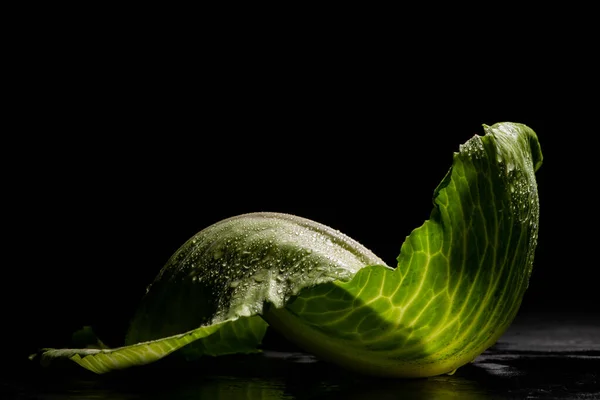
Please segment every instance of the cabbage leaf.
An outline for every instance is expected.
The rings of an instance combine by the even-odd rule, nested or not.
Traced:
[[[150,285],[132,321],[123,348],[44,349],[32,356],[46,365],[54,360],[67,358],[96,373],[151,363],[175,352],[189,360],[235,353],[257,352],[268,326],[323,360],[369,375],[399,377],[423,377],[450,373],[474,359],[498,340],[512,322],[518,311],[531,275],[539,228],[539,202],[535,173],[542,164],[541,149],[535,132],[524,124],[504,122],[483,126],[484,136],[476,135],[460,146],[447,173],[435,190],[430,218],[408,235],[401,247],[396,266],[391,267],[358,242],[331,227],[294,215],[272,212],[258,212],[239,215],[218,222],[198,232],[175,252]]]

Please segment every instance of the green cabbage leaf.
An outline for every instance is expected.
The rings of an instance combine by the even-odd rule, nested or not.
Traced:
[[[222,220],[198,232],[174,253],[148,288],[133,318],[123,348],[42,349],[31,357],[48,366],[55,359],[69,359],[89,370],[100,373],[152,363],[172,353],[201,362],[202,357],[257,352],[269,326],[305,350],[324,360],[364,374],[406,378],[449,374],[474,359],[498,340],[516,316],[530,279],[539,229],[539,202],[535,173],[542,164],[542,152],[535,132],[524,124],[505,122],[483,127],[484,135],[476,135],[460,146],[446,175],[435,190],[430,218],[406,237],[394,267],[389,266],[361,244],[335,229],[299,216],[272,212],[247,213]]]

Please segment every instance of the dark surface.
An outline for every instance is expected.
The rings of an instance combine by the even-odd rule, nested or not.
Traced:
[[[569,17],[562,6],[557,18],[513,14],[505,19],[494,13],[463,21],[468,35],[477,39],[472,48],[458,49],[465,38],[447,38],[460,23],[454,20],[424,44],[412,40],[422,34],[405,24],[390,24],[395,33],[350,37],[356,26],[307,39],[305,26],[295,29],[300,38],[270,30],[255,36],[254,29],[233,30],[237,23],[224,24],[208,36],[196,32],[198,21],[182,25],[179,12],[172,33],[162,17],[112,19],[116,12],[96,23],[86,16],[48,16],[45,10],[26,10],[16,21],[14,48],[7,50],[6,129],[2,144],[3,251],[0,290],[2,349],[2,392],[33,398],[220,398],[281,392],[300,398],[324,398],[333,393],[348,398],[445,398],[460,392],[460,398],[528,398],[598,398],[598,344],[595,338],[587,349],[564,347],[598,337],[597,222],[597,118],[598,70],[585,28],[597,26],[577,18],[577,30],[562,25]],[[539,242],[532,276],[521,310],[540,319],[515,325],[493,350],[452,376],[407,382],[375,381],[349,375],[311,359],[278,353],[220,361],[195,371],[173,372],[159,368],[104,379],[84,374],[62,375],[32,370],[25,357],[41,347],[66,347],[72,331],[91,324],[108,345],[118,346],[143,291],[174,251],[196,232],[223,218],[250,211],[289,212],[324,223],[353,237],[393,266],[404,237],[430,216],[432,192],[449,168],[453,152],[484,125],[503,121],[526,123],[538,134],[545,161],[537,175],[541,206]],[[550,30],[523,31],[535,20],[549,21]],[[504,39],[488,41],[481,36],[492,31]],[[505,37],[510,31],[519,35],[514,42]],[[398,36],[398,25],[408,30]]]
[[[42,369],[29,365],[19,373],[14,370],[3,375],[0,383],[1,398],[33,399],[262,399],[403,399],[600,399],[600,316],[591,314],[577,315],[536,313],[520,315],[499,341],[470,364],[458,369],[455,374],[421,379],[402,380],[370,378],[353,374],[319,361],[312,356],[287,346],[285,342],[270,339],[271,347],[261,354],[220,357],[185,366],[175,365],[167,359],[149,366],[97,376],[73,364],[59,369]]]

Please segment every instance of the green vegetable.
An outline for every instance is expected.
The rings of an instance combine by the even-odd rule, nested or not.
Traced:
[[[531,274],[538,233],[539,204],[535,172],[543,161],[536,133],[523,124],[506,122],[484,127],[484,136],[475,135],[454,154],[452,166],[434,192],[434,207],[429,220],[409,234],[401,248],[397,267],[393,269],[359,243],[334,229],[297,216],[278,213],[249,213],[223,220],[197,233],[175,252],[150,286],[130,326],[124,347],[109,349],[43,349],[39,355],[44,365],[55,358],[68,358],[96,373],[151,363],[175,351],[189,359],[227,354],[256,352],[269,325],[306,350],[325,360],[365,374],[399,377],[422,377],[451,373],[472,360],[497,341],[517,314]]]

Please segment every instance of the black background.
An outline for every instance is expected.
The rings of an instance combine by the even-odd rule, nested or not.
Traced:
[[[130,316],[148,285],[171,254],[194,233],[226,217],[255,210],[294,213],[334,227],[359,241],[393,266],[404,238],[430,216],[432,192],[451,165],[453,151],[475,134],[482,134],[482,124],[510,121],[528,124],[538,134],[545,160],[537,175],[541,208],[539,242],[529,289],[523,302],[523,311],[597,313],[597,263],[594,252],[597,247],[596,194],[597,81],[586,52],[568,47],[540,49],[533,45],[521,54],[496,44],[457,53],[450,43],[440,43],[434,48],[407,48],[408,43],[313,40],[301,36],[275,39],[272,33],[250,39],[239,34],[217,42],[214,37],[180,42],[186,32],[150,36],[138,33],[107,39],[106,32],[79,38],[66,30],[63,35],[36,36],[14,61],[16,90],[12,92],[8,118],[13,124],[2,145],[4,190],[3,332],[15,356],[22,357],[39,348],[67,345],[72,331],[86,324],[94,325],[108,345],[120,345]]]

